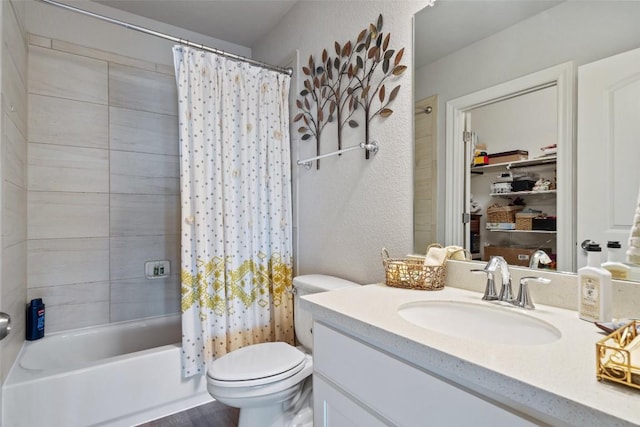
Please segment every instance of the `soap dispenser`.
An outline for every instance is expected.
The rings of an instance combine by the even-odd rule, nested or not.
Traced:
[[[612,276],[609,271],[601,267],[600,255],[602,250],[599,244],[590,241],[585,247],[587,254],[587,265],[578,270],[579,305],[578,306],[579,316],[581,319],[593,322],[612,322]]]
[[[613,279],[618,279],[625,280],[629,278],[631,268],[622,262],[621,244],[617,241],[608,241],[607,246],[607,262],[602,263],[601,267],[607,270],[611,273]]]

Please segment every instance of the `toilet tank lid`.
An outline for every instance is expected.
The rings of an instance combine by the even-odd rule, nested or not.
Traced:
[[[303,275],[294,277],[293,282],[295,288],[301,289],[311,293],[312,292],[318,292],[329,291],[341,288],[359,286],[359,284],[338,277],[320,274],[310,274],[308,275]]]

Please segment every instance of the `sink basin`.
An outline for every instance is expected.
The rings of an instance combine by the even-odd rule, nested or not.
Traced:
[[[455,337],[471,340],[497,344],[526,345],[536,345],[549,343],[558,340],[561,336],[560,331],[551,324],[518,311],[514,308],[495,305],[436,300],[415,302],[401,305],[398,309],[398,314],[406,320],[425,329]]]

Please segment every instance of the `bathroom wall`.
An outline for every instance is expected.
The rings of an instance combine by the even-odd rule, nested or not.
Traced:
[[[624,2],[627,9],[623,17],[609,9],[605,3],[568,2],[486,39],[413,73],[412,66],[412,16],[427,4],[423,1],[303,1],[296,4],[274,31],[253,47],[254,58],[280,64],[295,49],[299,49],[302,66],[311,54],[318,58],[324,48],[332,52],[333,42],[352,39],[381,12],[385,19],[384,30],[390,32],[392,46],[405,46],[405,61],[411,68],[397,81],[403,86],[393,106],[394,114],[385,121],[372,123],[373,138],[380,143],[380,153],[366,162],[362,155],[354,153],[322,160],[320,171],[294,167],[293,176],[299,183],[299,248],[298,252],[299,274],[319,272],[338,275],[362,283],[376,282],[384,279],[379,252],[384,245],[397,257],[413,251],[412,236],[413,161],[412,90],[415,82],[415,100],[435,94],[439,95],[439,130],[444,129],[444,106],[448,100],[553,65],[572,59],[582,63],[635,47],[621,40],[640,40],[639,27],[634,22],[640,2]],[[292,135],[302,157],[314,155],[314,140],[300,141],[294,125]],[[335,137],[330,130],[323,134],[323,153],[336,150]],[[440,185],[438,198],[439,216],[444,216],[445,185]],[[354,145],[361,141],[363,133],[350,131],[345,146]],[[437,238],[442,242],[444,231],[440,220]],[[444,165],[444,150],[439,150],[438,164]],[[444,183],[444,167],[440,167],[438,182]],[[444,132],[437,132],[440,145],[444,143]],[[540,24],[544,29],[533,31]],[[300,87],[291,89],[299,94]]]
[[[50,38],[69,42],[141,60],[168,65],[173,65],[171,47],[176,43],[74,12],[33,0],[26,0],[26,21],[27,31]],[[88,11],[184,39],[198,44],[202,44],[246,57],[252,57],[252,52],[250,48],[221,40],[112,8],[90,0],[65,0],[63,3]]]
[[[380,144],[380,152],[369,160],[365,160],[363,152],[357,151],[321,160],[320,170],[294,166],[293,177],[299,184],[297,204],[299,224],[298,274],[313,273],[333,274],[361,283],[380,282],[384,276],[380,255],[381,247],[387,247],[392,255],[401,256],[413,250],[413,133],[412,125],[413,105],[412,82],[412,15],[426,5],[427,1],[304,1],[298,2],[269,35],[253,47],[254,57],[273,63],[280,63],[298,48],[302,64],[306,64],[310,54],[319,59],[324,47],[332,53],[334,42],[354,41],[360,31],[375,21],[381,12],[384,20],[383,31],[391,33],[390,47],[406,49],[402,63],[410,67],[395,83],[403,86],[391,107],[395,112],[384,121],[374,120],[371,125],[372,139]],[[300,124],[293,124],[292,136],[301,157],[312,157],[315,152],[315,140],[300,141],[296,130]],[[327,127],[322,136],[322,153],[337,150],[336,132]],[[364,137],[363,128],[345,131],[344,147],[360,144]],[[296,94],[300,92],[299,87],[291,90]],[[298,66],[299,82],[303,79]]]
[[[27,182],[26,168],[27,154],[27,47],[25,25],[25,5],[23,1],[3,1],[0,7],[0,33],[2,37],[0,48],[2,101],[0,107],[1,124],[0,145],[0,168],[1,172],[0,189],[0,213],[1,217],[0,250],[0,311],[10,314],[12,322],[12,332],[0,345],[0,386],[4,380],[24,340],[25,328],[25,302],[26,298]]]
[[[28,299],[42,297],[47,305],[47,328],[48,332],[170,313],[179,312],[179,165],[177,137],[177,111],[175,79],[171,68],[34,35],[29,36],[28,228]],[[149,260],[171,260],[171,277],[151,280],[145,278],[144,263]]]
[[[311,54],[319,56],[323,48],[331,48],[336,41],[352,40],[382,13],[384,18],[384,31],[391,32],[391,46],[405,48],[404,63],[410,68],[396,81],[402,88],[392,107],[395,114],[383,121],[375,120],[372,124],[372,138],[380,143],[380,153],[366,161],[362,152],[355,152],[323,160],[320,171],[294,167],[293,175],[300,182],[299,199],[299,274],[318,272],[334,274],[363,283],[380,281],[383,276],[379,250],[385,245],[393,254],[400,255],[411,251],[413,246],[412,166],[413,160],[412,102],[412,15],[425,5],[427,1],[342,1],[299,2],[271,33],[253,48],[253,57],[277,64],[282,63],[298,48],[302,62]],[[30,31],[50,38],[63,40],[111,51],[114,45],[127,50],[125,55],[158,63],[164,62],[141,49],[134,54],[128,50],[137,43],[116,43],[124,37],[117,29],[103,29],[104,25],[42,4],[30,2],[27,12],[27,26]],[[362,142],[363,132],[361,128],[355,132],[345,132],[345,147]],[[336,150],[336,138],[327,131],[323,144],[323,152]],[[299,147],[301,157],[313,155],[313,142],[303,142]],[[102,31],[114,31],[107,37],[96,36]],[[130,38],[136,35],[124,29]],[[149,37],[139,36],[147,44]],[[92,44],[111,43],[106,47]],[[297,94],[300,88],[291,88]],[[294,131],[295,143],[298,135]]]
[[[26,13],[29,47],[28,263],[28,298],[43,297],[47,306],[47,332],[57,331],[179,311],[179,210],[177,120],[171,42],[37,2],[27,2]],[[250,57],[250,49],[152,21],[86,1],[72,3],[81,8]],[[166,279],[144,279],[144,261],[170,259],[172,276]]]

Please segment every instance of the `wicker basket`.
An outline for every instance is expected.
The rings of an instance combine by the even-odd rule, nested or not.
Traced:
[[[424,259],[418,258],[390,258],[387,250],[383,247],[382,254],[383,265],[385,269],[385,284],[392,287],[406,288],[424,290],[439,290],[444,288],[446,275],[446,263],[441,266],[424,266]]]
[[[516,223],[516,213],[524,209],[524,206],[502,206],[494,205],[487,208],[487,222],[494,223]]]
[[[533,225],[533,219],[539,214],[531,213],[515,213],[515,224],[516,222],[515,230],[532,230],[533,228],[532,223]]]

